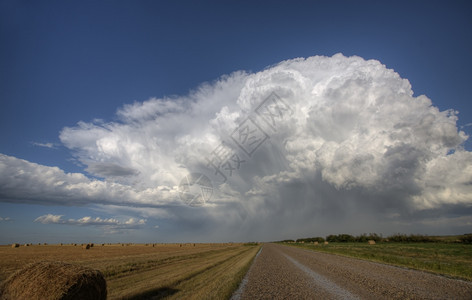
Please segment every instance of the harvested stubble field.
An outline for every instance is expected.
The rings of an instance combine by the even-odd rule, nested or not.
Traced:
[[[322,252],[358,258],[378,262],[444,275],[451,277],[472,281],[472,244],[444,243],[398,243],[384,242],[371,245],[364,243],[330,243],[327,245],[315,245],[311,243],[294,243],[289,245]]]
[[[191,298],[220,299],[229,298],[244,276],[260,246],[256,244],[188,244],[175,244],[135,245],[124,246],[120,244],[104,245],[97,245],[85,251],[81,246],[65,245],[36,245],[27,247],[11,248],[11,246],[0,246],[0,282],[4,281],[11,274],[29,263],[41,261],[63,261],[100,270],[104,275],[107,281],[108,293],[108,299],[116,299],[169,298]]]

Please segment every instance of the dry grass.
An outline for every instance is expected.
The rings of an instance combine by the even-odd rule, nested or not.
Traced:
[[[22,269],[11,275],[6,282],[2,284],[1,299],[8,299],[79,299],[104,300],[107,296],[107,291],[106,282],[101,272],[88,268],[71,264],[59,262],[38,262],[26,266]]]
[[[240,244],[153,244],[153,246],[122,244],[105,245],[101,247],[93,247],[86,251],[79,247],[64,244],[63,246],[33,246],[14,249],[4,246],[0,246],[0,271],[0,281],[4,280],[15,271],[27,264],[41,260],[59,260],[100,270],[104,275],[107,281],[109,299],[116,299],[127,298],[136,299],[154,297],[189,298],[214,298],[223,299],[228,297],[235,289],[244,275],[245,269],[260,247],[256,245],[247,246]]]
[[[196,272],[193,276],[185,279],[172,287],[178,291],[169,298],[172,299],[186,299],[190,298],[197,299],[228,299],[237,288],[245,273],[240,271],[247,270],[246,266],[251,262],[255,254],[249,250],[214,263],[208,267]]]

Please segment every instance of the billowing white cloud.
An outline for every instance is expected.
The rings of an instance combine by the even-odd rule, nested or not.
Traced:
[[[419,208],[433,206],[442,202],[466,203],[470,201],[470,186],[465,183],[472,178],[468,162],[472,162],[472,155],[460,147],[468,137],[456,128],[457,112],[452,110],[440,112],[426,96],[414,97],[409,82],[375,60],[366,61],[358,57],[347,58],[341,55],[330,57],[316,57],[286,61],[256,74],[236,73],[211,85],[205,85],[187,97],[171,99],[156,99],[125,106],[117,111],[122,122],[104,123],[79,123],[76,127],[63,129],[60,137],[63,143],[76,152],[78,159],[88,166],[88,171],[92,174],[143,187],[164,186],[175,187],[193,165],[206,163],[203,159],[237,128],[250,113],[271,93],[276,93],[289,108],[291,115],[276,121],[278,128],[276,133],[266,124],[263,116],[255,114],[256,120],[270,137],[272,144],[279,147],[289,168],[279,168],[280,161],[270,160],[273,169],[288,171],[295,177],[300,177],[306,172],[319,172],[323,180],[338,189],[358,187],[375,190],[396,187],[419,189],[412,199]],[[434,191],[440,186],[454,189],[443,196]],[[433,178],[435,173],[443,176],[449,172],[447,183]],[[280,173],[258,174],[268,178]],[[269,157],[271,149],[264,147],[265,155]],[[257,160],[251,159],[250,164],[259,164]],[[252,181],[251,177],[243,181]]]
[[[117,111],[117,121],[79,122],[76,126],[64,128],[60,134],[61,141],[86,168],[86,172],[103,179],[94,181],[82,174],[67,174],[57,168],[46,167],[5,155],[0,155],[0,201],[78,205],[97,203],[107,207],[122,207],[137,206],[144,216],[147,207],[154,206],[154,214],[177,220],[199,220],[204,223],[225,222],[229,224],[241,223],[247,229],[264,224],[291,228],[318,223],[312,216],[326,216],[328,222],[333,215],[379,214],[378,220],[384,220],[396,214],[413,215],[415,211],[440,209],[445,206],[472,207],[472,153],[462,147],[468,136],[457,128],[458,112],[453,110],[439,111],[426,96],[414,96],[410,83],[377,61],[339,55],[331,57],[318,56],[288,60],[254,74],[237,72],[201,86],[184,97],[153,99],[124,106]],[[188,211],[178,194],[180,181],[191,172],[200,172],[210,178],[214,189],[204,208]]]
[[[85,205],[92,203],[109,203],[125,205],[138,205],[157,206],[177,202],[177,188],[157,186],[138,190],[133,186],[111,181],[92,180],[80,173],[67,173],[56,167],[48,167],[10,156],[0,154],[0,200],[6,202],[40,204],[52,204],[72,206]]]

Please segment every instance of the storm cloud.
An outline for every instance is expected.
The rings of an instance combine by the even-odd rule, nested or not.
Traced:
[[[231,233],[240,238],[275,239],[294,234],[326,233],[326,228],[355,232],[382,230],[391,232],[421,223],[422,229],[448,226],[448,218],[455,226],[462,220],[469,220],[472,203],[472,153],[462,147],[468,136],[456,126],[458,112],[454,110],[439,111],[425,95],[415,96],[409,82],[377,61],[339,55],[331,57],[319,56],[287,60],[256,73],[236,72],[200,86],[187,95],[147,100],[118,108],[115,121],[78,122],[76,126],[63,128],[59,139],[86,168],[87,173],[102,179],[91,179],[83,174],[67,174],[58,168],[46,167],[5,155],[0,156],[0,200],[9,202],[48,203],[67,205],[95,204],[126,207],[144,206],[166,211],[167,217],[186,228],[203,228],[215,231],[212,235],[224,237]],[[202,207],[189,207],[179,197],[179,186],[186,175],[196,172],[210,178],[213,189]],[[446,208],[460,213],[442,215],[441,211]],[[441,216],[440,221],[434,222],[435,215]]]

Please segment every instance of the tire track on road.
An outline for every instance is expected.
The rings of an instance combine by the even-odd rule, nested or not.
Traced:
[[[361,299],[352,294],[348,291],[342,288],[325,277],[319,274],[308,268],[299,262],[288,255],[284,254],[284,256],[296,266],[303,271],[309,276],[313,279],[314,283],[315,284],[320,286],[329,293],[333,295],[334,298],[339,299]]]

